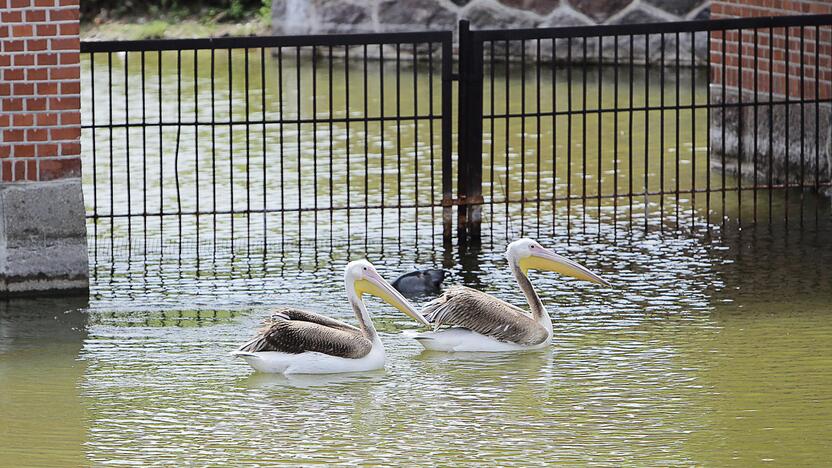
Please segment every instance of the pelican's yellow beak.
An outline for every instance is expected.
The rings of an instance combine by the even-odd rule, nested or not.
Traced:
[[[360,298],[364,293],[373,295],[380,298],[389,304],[423,325],[430,326],[430,323],[396,290],[379,275],[374,271],[368,273],[364,279],[355,281],[355,291]]]
[[[553,271],[558,273],[564,275],[606,286],[611,286],[608,282],[585,267],[573,261],[559,255],[545,248],[538,248],[530,255],[519,260],[518,264],[525,275],[531,269]]]

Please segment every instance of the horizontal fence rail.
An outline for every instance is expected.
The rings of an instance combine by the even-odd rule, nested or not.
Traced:
[[[770,222],[797,216],[802,224],[809,208],[816,220],[821,200],[805,196],[807,190],[816,193],[830,186],[830,124],[832,97],[832,15],[739,19],[653,24],[506,30],[469,31],[467,23],[460,27],[460,95],[459,136],[460,198],[471,202],[459,216],[459,235],[478,235],[483,205],[491,227],[518,219],[522,235],[527,217],[540,233],[541,226],[551,225],[551,233],[569,235],[578,226],[583,234],[594,224],[596,229],[656,225],[658,229],[723,225],[730,216],[741,222],[765,215]]]
[[[493,239],[495,228],[510,236],[532,232],[566,236],[597,231],[725,228],[726,221],[801,224],[829,206],[820,193],[832,186],[832,15],[626,25],[474,31],[461,22],[455,72],[452,32],[361,34],[82,43],[84,174],[88,215],[96,236],[133,235],[227,239],[255,236],[297,240],[340,237],[350,241],[359,232],[402,238],[402,225],[419,237],[420,225],[451,239],[451,209],[457,207],[458,240],[479,239],[483,222]],[[453,154],[453,122],[457,122],[457,155]]]

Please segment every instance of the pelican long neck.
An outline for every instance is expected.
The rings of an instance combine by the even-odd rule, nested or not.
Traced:
[[[347,282],[346,286],[348,298],[357,319],[363,335],[371,341],[373,342],[377,341],[378,337],[375,327],[363,301],[355,291],[355,286],[353,282]]]
[[[534,319],[539,321],[545,316],[548,320],[548,315],[540,299],[527,276],[521,270],[516,260],[511,260],[510,262],[513,274],[521,290],[524,294],[530,307],[531,312]]]

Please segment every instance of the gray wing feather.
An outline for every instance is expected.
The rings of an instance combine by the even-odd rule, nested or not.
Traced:
[[[527,345],[536,345],[546,340],[548,334],[545,328],[534,320],[530,314],[517,307],[482,292],[462,286],[451,287],[441,296],[427,305],[422,313],[429,322],[433,323],[436,329],[445,325],[465,328],[501,341]]]
[[[275,351],[293,354],[308,352],[318,352],[329,355],[356,359],[367,355],[371,350],[372,344],[362,333],[360,329],[342,322],[311,312],[289,308],[276,311],[270,318],[264,321],[264,326],[255,338],[241,346],[237,351],[252,352]]]

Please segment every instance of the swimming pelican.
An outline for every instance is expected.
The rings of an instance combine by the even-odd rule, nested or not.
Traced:
[[[318,374],[365,371],[384,368],[385,352],[362,298],[363,294],[370,294],[378,297],[424,325],[430,325],[425,318],[416,311],[409,302],[381,277],[371,263],[365,260],[350,262],[345,269],[345,283],[348,299],[358,320],[360,328],[315,313],[292,308],[284,308],[274,313],[255,338],[244,344],[231,354],[243,358],[257,371],[270,373],[297,374]]]
[[[418,334],[414,337],[428,350],[467,352],[492,352],[529,350],[547,347],[551,342],[553,331],[552,321],[527,276],[528,270],[547,270],[604,285],[610,285],[605,280],[581,265],[556,254],[530,239],[520,239],[508,245],[506,256],[513,274],[529,303],[531,314],[513,305],[477,290],[460,286],[451,287],[441,296],[427,305],[421,313],[434,327],[434,331]],[[444,324],[450,328],[439,329]]]

